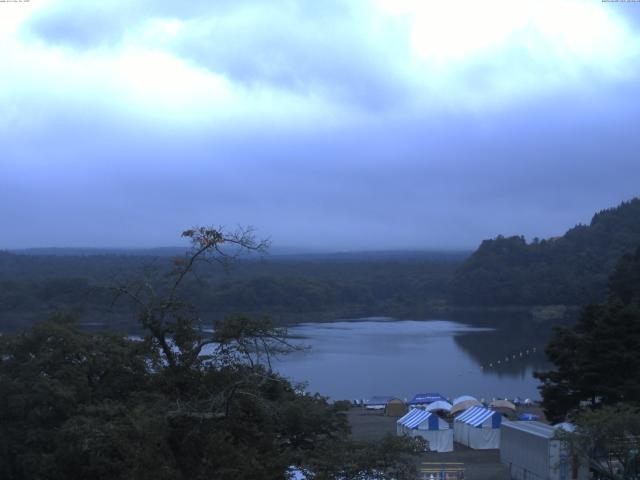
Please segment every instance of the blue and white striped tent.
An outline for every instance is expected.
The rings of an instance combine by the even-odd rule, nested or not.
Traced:
[[[439,417],[434,413],[417,408],[410,411],[405,415],[397,420],[397,434],[415,437],[419,436],[425,439],[428,443],[428,450],[443,452],[453,451],[453,432],[448,423]]]
[[[439,430],[439,419],[436,415],[421,409],[413,409],[404,416],[397,420],[397,424],[408,429],[418,428],[432,430]]]
[[[474,427],[478,427],[491,418],[492,428],[500,428],[502,415],[498,412],[494,411],[479,406],[475,406],[468,409],[456,418],[456,421],[461,421]]]
[[[454,439],[457,442],[475,449],[495,449],[499,448],[500,438],[500,427],[502,420],[502,416],[499,412],[493,411],[477,405],[466,410],[454,419]]]

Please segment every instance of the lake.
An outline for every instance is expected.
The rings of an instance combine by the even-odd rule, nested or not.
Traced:
[[[549,337],[549,329],[519,321],[496,328],[472,326],[464,323],[444,320],[395,320],[387,318],[367,318],[326,323],[300,324],[289,328],[289,333],[296,337],[295,343],[310,346],[308,350],[294,353],[276,360],[274,368],[291,380],[308,382],[307,392],[320,393],[333,399],[366,399],[376,395],[389,395],[410,399],[417,392],[438,392],[449,398],[468,393],[479,398],[508,397],[518,396],[538,400],[537,381],[532,375],[533,371],[548,369],[549,365],[543,352]]]

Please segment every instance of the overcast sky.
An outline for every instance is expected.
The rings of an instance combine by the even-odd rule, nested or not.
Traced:
[[[482,239],[499,235],[556,236],[577,223],[587,223],[594,212],[640,194],[640,3],[546,0],[447,1],[411,0],[225,0],[35,1],[0,3],[0,247],[177,245],[181,230],[196,224],[252,225],[277,246],[297,246],[309,249],[475,248]]]

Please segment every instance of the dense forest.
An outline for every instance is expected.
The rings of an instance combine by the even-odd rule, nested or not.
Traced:
[[[460,305],[579,305],[602,301],[606,296],[607,279],[619,259],[640,245],[640,199],[636,198],[616,207],[596,213],[589,225],[579,225],[569,230],[561,237],[543,240],[535,239],[528,244],[523,237],[498,237],[492,240],[485,240],[457,271],[451,285],[451,297],[454,303]]]
[[[225,270],[209,264],[200,265],[194,277],[185,282],[182,295],[210,317],[218,318],[237,313],[269,314],[277,322],[285,323],[302,319],[316,319],[384,314],[397,315],[420,308],[428,309],[446,304],[448,284],[461,261],[468,256],[468,252],[377,253],[251,257],[237,260]],[[173,260],[170,256],[101,254],[81,255],[73,254],[53,255],[47,250],[45,255],[0,253],[0,319],[6,329],[28,324],[51,312],[62,311],[78,314],[83,322],[100,323],[108,321],[112,326],[125,327],[131,326],[131,307],[126,304],[113,304],[113,293],[109,286],[131,278],[146,277],[151,283],[160,282],[173,271]]]
[[[595,214],[590,225],[577,225],[561,237],[527,243],[523,237],[502,237],[484,241],[475,252],[380,252],[304,255],[255,255],[239,259],[225,270],[209,264],[201,265],[183,287],[183,295],[209,317],[218,318],[239,313],[268,314],[278,323],[380,315],[400,317],[450,313],[474,307],[522,307],[552,305],[579,305],[603,301],[609,276],[619,258],[640,245],[640,199],[633,200]],[[144,277],[149,283],[162,282],[174,269],[174,257],[184,255],[184,248],[144,250],[47,249],[32,251],[0,252],[0,321],[5,330],[31,324],[45,315],[60,311],[78,315],[83,323],[124,328],[131,328],[131,306],[125,303],[113,304],[112,285],[129,279]]]

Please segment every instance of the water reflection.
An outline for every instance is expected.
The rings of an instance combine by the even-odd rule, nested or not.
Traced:
[[[549,329],[533,325],[529,322],[515,322],[495,328],[473,322],[474,326],[457,322],[442,320],[420,321],[383,319],[378,318],[318,324],[302,324],[289,329],[293,335],[303,337],[300,342],[310,346],[310,350],[297,353],[279,360],[276,367],[281,373],[295,381],[308,381],[310,391],[316,391],[336,399],[366,398],[375,394],[387,394],[409,399],[418,391],[438,391],[447,396],[470,394],[483,398],[502,396],[516,396],[538,398],[537,382],[532,376],[533,371],[549,368],[542,351],[549,335]],[[503,361],[509,355],[509,361]]]
[[[489,332],[476,332],[454,337],[455,343],[475,360],[477,364],[482,367],[484,373],[488,375],[521,377],[528,375],[530,371],[540,371],[548,368],[549,364],[544,353],[544,349],[549,337],[549,330],[533,332],[529,334],[525,334],[517,329],[497,330]]]
[[[570,324],[574,321],[570,316],[565,319],[552,322],[542,322],[534,320],[528,312],[498,312],[490,313],[482,312],[468,312],[452,316],[452,320],[476,326],[491,326],[491,332],[477,332],[467,335],[458,336],[454,338],[455,342],[477,362],[483,367],[485,373],[500,376],[527,376],[533,371],[543,371],[551,367],[545,354],[544,350],[552,334],[554,324]]]

